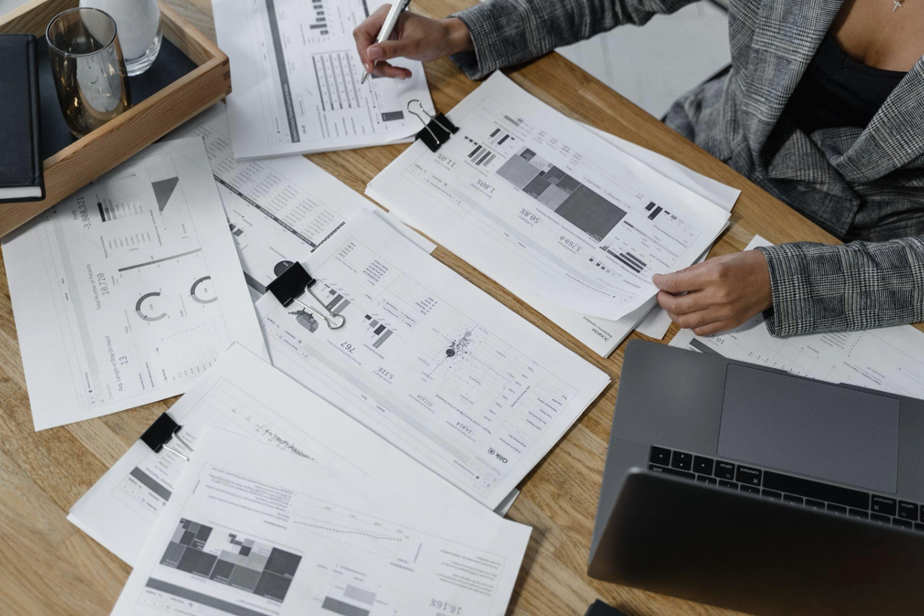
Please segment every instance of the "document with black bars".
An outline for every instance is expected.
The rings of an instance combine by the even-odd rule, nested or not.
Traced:
[[[570,351],[434,259],[373,216],[363,212],[352,219],[336,239],[323,245],[307,259],[307,267],[319,281],[313,288],[328,310],[346,318],[345,327],[330,331],[309,312],[294,304],[284,307],[269,293],[257,302],[257,309],[274,365],[493,510],[557,442],[610,381],[608,375]]]
[[[650,168],[530,95],[498,71],[448,114],[460,130],[435,153],[419,142],[411,146],[368,185],[367,194],[514,292],[539,298],[580,314],[616,320],[645,304],[656,292],[651,276],[691,265],[713,242],[730,216],[729,212]]]
[[[408,81],[374,77],[361,84],[364,72],[352,34],[353,29],[382,4],[381,0],[214,0],[213,7],[218,43],[230,58],[234,91],[228,98],[234,156],[241,159],[365,147],[405,140],[423,128],[420,121],[407,111],[408,103],[416,98],[431,113],[433,109],[422,64],[416,61],[394,60],[394,64],[410,69],[413,75]]]
[[[40,430],[120,411],[184,393],[234,340],[263,355],[265,347],[201,138],[190,138],[153,145],[4,239],[3,250],[35,427]]]
[[[118,616],[435,616],[439,615],[502,616],[507,608],[532,529],[495,515],[354,422],[355,456],[370,465],[382,456],[377,476],[340,472],[336,466],[321,466],[307,458],[213,427],[202,435],[173,496],[157,522],[112,613]]]

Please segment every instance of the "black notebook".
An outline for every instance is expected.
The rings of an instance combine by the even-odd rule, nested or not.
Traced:
[[[38,75],[36,56],[36,39],[33,35],[15,34],[0,35],[0,82],[2,93],[0,97],[0,202],[33,201],[43,199],[45,195],[40,147],[40,109]]]

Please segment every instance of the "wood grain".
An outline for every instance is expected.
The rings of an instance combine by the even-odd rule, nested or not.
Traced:
[[[0,238],[99,176],[103,174],[230,93],[230,70],[227,56],[210,40],[167,5],[162,3],[162,19],[165,36],[198,64],[197,68],[101,127],[43,161],[46,198],[36,202],[9,203],[0,208]],[[44,27],[59,11],[77,6],[78,0],[38,0],[23,7],[12,15],[0,20],[0,33],[23,32],[44,35]]]
[[[106,614],[114,603],[130,569],[64,520],[68,508],[173,400],[34,434],[5,276],[0,283],[0,601],[5,615]],[[593,580],[585,575],[590,538],[625,344],[608,359],[601,359],[513,295],[440,246],[434,256],[523,317],[613,376],[612,384],[521,485],[522,493],[508,516],[535,528],[508,613],[515,615],[581,615],[595,598],[602,598],[632,616],[732,616],[732,612]],[[774,242],[806,240],[834,243],[834,239],[743,177],[669,129],[560,56],[553,54],[508,73],[520,86],[567,115],[657,151],[697,171],[743,191],[728,229],[712,252],[715,256],[740,250],[758,233]],[[407,146],[391,146],[313,155],[309,158],[359,192]],[[476,87],[446,60],[427,65],[427,76],[436,107],[447,111]],[[211,39],[214,37],[210,0],[166,0]],[[473,0],[418,0],[414,9],[433,16],[443,16],[471,4]]]

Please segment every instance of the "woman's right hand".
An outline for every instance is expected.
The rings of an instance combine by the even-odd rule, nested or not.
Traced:
[[[467,26],[459,18],[432,19],[407,11],[403,11],[390,39],[381,43],[375,42],[391,5],[383,5],[359,25],[353,32],[359,54],[366,72],[387,77],[406,79],[412,75],[410,70],[389,64],[388,60],[400,57],[427,62],[474,49]]]

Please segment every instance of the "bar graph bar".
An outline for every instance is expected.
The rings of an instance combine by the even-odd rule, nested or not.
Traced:
[[[364,317],[367,322],[367,326],[370,328],[372,334],[375,339],[372,346],[377,349],[381,347],[387,339],[394,333],[384,325],[369,315],[368,314]]]
[[[331,314],[338,315],[342,313],[350,304],[350,300],[346,298],[333,289],[330,289],[329,294],[334,297],[331,301],[326,304],[326,308]]]
[[[643,261],[628,251],[618,254],[608,249],[607,252],[618,260],[624,265],[635,272],[641,273],[647,265]]]
[[[160,564],[210,581],[239,589],[280,603],[284,600],[301,560],[300,556],[252,539],[240,537],[236,533],[219,534],[212,527],[189,520],[181,519],[161,559]]]
[[[323,35],[327,35],[329,31],[325,12],[325,8],[322,0],[315,0],[312,4],[312,8],[314,12],[314,22],[309,24],[309,29]]]

